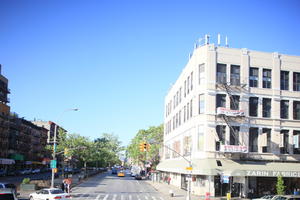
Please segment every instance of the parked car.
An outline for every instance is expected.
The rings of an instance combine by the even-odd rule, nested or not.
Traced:
[[[12,189],[8,188],[6,188],[2,189],[4,188],[0,189],[0,200],[18,200],[17,195]]]
[[[274,200],[300,200],[300,195],[276,195],[271,199]]]
[[[135,177],[136,180],[142,180],[142,176],[140,174],[136,174]]]
[[[36,174],[41,172],[41,170],[39,169],[35,169],[31,171],[33,172],[31,173]]]
[[[276,195],[265,195],[259,198],[255,198],[251,200],[262,200],[271,199]]]
[[[5,170],[1,169],[0,170],[0,176],[6,176],[7,174],[7,172]]]
[[[67,193],[66,193],[60,189],[54,188],[47,188],[30,194],[29,197],[30,200],[52,200],[56,199],[65,200],[69,200],[71,199],[71,195]]]
[[[11,183],[1,183],[0,181],[0,189],[9,189],[11,190],[17,195],[16,187],[17,186]]]
[[[111,174],[112,173],[113,174],[117,174],[118,172],[117,168],[113,167],[112,170]]]

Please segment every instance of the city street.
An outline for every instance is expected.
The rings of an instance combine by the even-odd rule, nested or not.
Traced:
[[[73,199],[88,200],[93,200],[91,199],[100,200],[164,200],[161,194],[154,189],[151,185],[142,180],[136,180],[128,174],[124,177],[117,177],[117,175],[113,175],[109,172],[101,174],[94,177],[72,189],[72,195]]]

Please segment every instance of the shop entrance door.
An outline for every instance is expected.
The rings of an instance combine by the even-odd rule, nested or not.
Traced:
[[[181,174],[181,189],[187,190],[188,183],[187,176],[185,174]]]

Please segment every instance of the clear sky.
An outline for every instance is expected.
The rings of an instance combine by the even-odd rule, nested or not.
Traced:
[[[194,42],[208,32],[214,42],[219,34],[228,36],[230,47],[296,55],[300,56],[300,0],[282,0],[241,0],[235,1],[189,0],[74,0],[0,0],[0,62],[2,66],[2,74],[9,79],[11,110],[28,120],[38,119],[56,121],[69,131],[93,138],[97,138],[103,133],[115,133],[126,146],[139,130],[159,125],[163,122],[164,98],[170,86],[177,78],[188,60],[188,54],[192,52]],[[67,112],[61,115],[65,109],[79,107],[79,112]]]

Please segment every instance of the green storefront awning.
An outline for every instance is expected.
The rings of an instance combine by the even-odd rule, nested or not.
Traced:
[[[20,154],[14,154],[10,155],[10,158],[16,160],[23,161],[24,159],[24,155]]]

